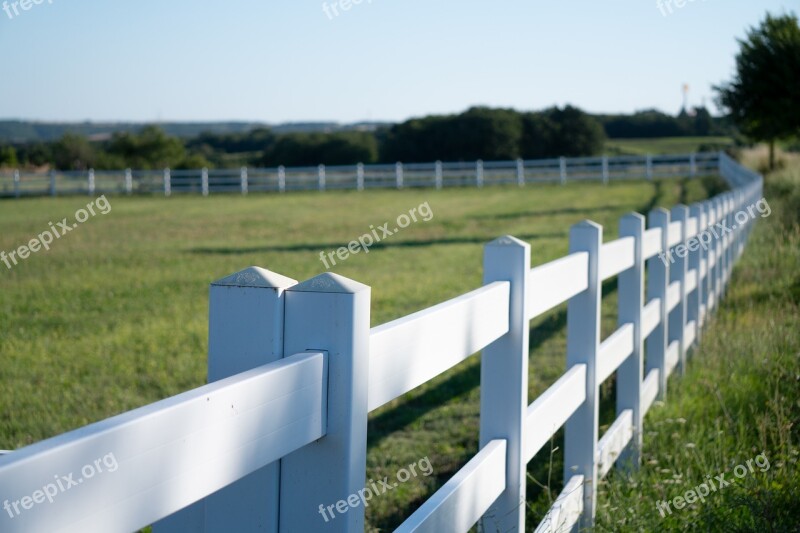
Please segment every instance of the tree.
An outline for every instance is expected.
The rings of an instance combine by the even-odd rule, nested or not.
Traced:
[[[760,26],[749,30],[746,39],[739,41],[740,49],[736,59],[736,72],[732,80],[713,89],[717,92],[717,103],[721,108],[729,111],[734,122],[744,134],[756,140],[769,142],[770,151],[770,168],[775,168],[774,147],[776,140],[787,138],[800,131],[800,26],[796,15],[773,16],[768,14]]]
[[[177,138],[168,136],[158,126],[146,126],[138,134],[124,133],[114,133],[108,148],[109,154],[119,157],[131,168],[156,169],[175,166],[185,159],[185,150],[182,142]]]
[[[0,146],[0,167],[6,167],[13,168],[18,166],[18,160],[16,151],[13,146]]]
[[[95,162],[96,156],[95,149],[84,136],[72,133],[66,133],[53,145],[53,158],[56,168],[63,170],[86,170],[93,167]]]

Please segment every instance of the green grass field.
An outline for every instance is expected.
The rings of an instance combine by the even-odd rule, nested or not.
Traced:
[[[706,149],[717,150],[733,145],[733,140],[728,137],[664,137],[649,139],[645,138],[633,139],[608,139],[605,144],[605,152],[610,155],[638,155],[687,154],[693,152],[702,151],[701,148]]]
[[[482,244],[508,233],[531,243],[534,266],[566,254],[569,226],[587,217],[605,226],[605,241],[616,237],[618,219],[625,213],[698,200],[720,187],[714,179],[686,181],[588,183],[475,189],[340,192],[208,197],[110,197],[112,212],[92,218],[53,244],[51,251],[39,251],[10,270],[0,264],[0,448],[14,449],[204,384],[206,371],[208,286],[211,281],[251,265],[259,265],[302,281],[323,271],[318,252],[334,249],[427,201],[434,215],[432,221],[415,223],[371,250],[348,259],[332,270],[372,286],[372,322],[377,325],[459,295],[481,285]],[[479,360],[477,356],[370,415],[367,476],[377,480],[427,456],[435,475],[415,478],[377,499],[366,510],[370,530],[390,530],[448,479],[477,451]],[[88,203],[88,197],[0,201],[0,250],[11,251]],[[565,370],[564,305],[531,323],[530,399],[542,393]],[[560,454],[556,451],[550,471],[550,449],[536,456],[530,467],[529,504],[531,519],[540,519],[561,486]],[[613,331],[617,320],[614,283],[604,286],[604,336]],[[613,421],[612,383],[604,385],[602,425]]]

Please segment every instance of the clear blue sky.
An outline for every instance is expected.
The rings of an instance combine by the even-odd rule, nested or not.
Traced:
[[[691,104],[711,103],[711,85],[731,76],[737,38],[767,12],[800,12],[800,0],[686,0],[684,5],[660,12],[656,0],[558,1],[525,0],[483,1],[365,0],[328,18],[320,0],[113,1],[46,0],[11,18],[0,10],[0,117],[63,121],[248,120],[272,122],[322,120],[397,120],[433,113],[459,112],[473,105],[507,106],[528,110],[570,103],[592,112],[628,112],[653,106],[672,113],[681,109],[681,84],[689,83]]]

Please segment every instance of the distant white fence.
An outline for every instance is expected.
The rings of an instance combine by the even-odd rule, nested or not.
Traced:
[[[564,531],[576,524],[593,525],[598,483],[618,461],[620,468],[636,468],[640,461],[643,417],[656,399],[665,399],[667,378],[677,368],[685,372],[689,350],[698,343],[709,314],[719,305],[734,264],[743,251],[755,217],[739,218],[739,212],[762,197],[762,178],[722,155],[719,165],[732,190],[694,205],[652,210],[647,219],[635,212],[620,219],[620,239],[603,243],[603,228],[588,220],[571,227],[569,255],[531,269],[530,245],[508,235],[485,245],[483,287],[370,330],[370,287],[329,272],[301,283],[254,266],[210,285],[209,370],[210,384],[0,456],[0,503],[9,501],[12,511],[0,509],[0,529],[4,532],[127,532],[157,522],[153,530],[187,532],[352,532],[364,529],[364,507],[357,505],[325,522],[319,507],[347,500],[366,485],[367,414],[481,351],[480,448],[476,455],[396,530],[403,532],[464,532],[481,520],[485,531],[525,531],[526,465],[560,428],[565,426],[565,488],[536,531]],[[567,372],[531,404],[528,398],[529,320],[567,301]],[[601,283],[618,275],[619,327],[608,339],[600,338]],[[598,427],[599,387],[617,372],[617,419],[601,437]],[[678,248],[719,223],[733,230],[701,246],[679,248],[674,263],[663,262],[657,254]],[[62,482],[70,472],[83,474],[82,481],[46,500],[54,481]],[[112,453],[119,468],[96,477],[90,466]]]
[[[282,192],[304,190],[314,190],[428,187],[432,188],[478,186],[501,184],[526,184],[588,180],[649,179],[716,173],[719,162],[718,152],[678,155],[563,158],[537,160],[412,163],[338,166],[216,169],[174,170],[130,170],[73,172],[53,171],[48,173],[0,172],[0,197],[119,194],[203,194],[266,192]]]

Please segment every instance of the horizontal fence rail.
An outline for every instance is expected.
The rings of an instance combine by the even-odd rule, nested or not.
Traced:
[[[0,197],[120,194],[136,194],[165,195],[196,194],[203,195],[233,193],[246,195],[252,192],[277,192],[317,190],[359,190],[381,188],[397,189],[423,187],[431,188],[460,187],[508,184],[565,183],[575,181],[602,181],[633,179],[656,179],[717,174],[720,169],[720,155],[714,151],[681,155],[560,158],[537,160],[411,163],[351,165],[304,167],[244,167],[237,169],[180,169],[139,170],[133,169],[107,170],[29,172],[21,170],[0,171]]]
[[[301,283],[255,266],[213,283],[210,292],[208,385],[0,456],[0,500],[11,506],[0,514],[0,531],[132,531],[155,522],[154,531],[251,532],[328,531],[341,533],[364,530],[364,506],[351,503],[366,486],[366,442],[368,414],[482,350],[480,447],[476,455],[399,526],[399,532],[466,532],[480,521],[483,530],[525,531],[525,475],[527,464],[561,428],[565,428],[564,488],[535,531],[553,532],[593,526],[598,482],[614,468],[639,468],[643,418],[656,401],[665,399],[667,379],[678,367],[685,373],[687,356],[701,339],[703,325],[723,297],[734,264],[743,251],[756,218],[739,215],[761,199],[763,179],[722,154],[718,165],[731,190],[694,205],[652,210],[647,219],[635,212],[620,219],[620,238],[603,244],[602,227],[587,220],[572,227],[569,256],[531,268],[530,244],[506,235],[486,245],[482,288],[378,327],[369,329],[370,287],[329,272]],[[527,396],[529,320],[567,301],[567,366],[565,373],[531,404]],[[601,339],[599,324],[602,280],[618,277],[618,329]],[[600,436],[598,422],[600,385],[617,374],[616,421]],[[318,515],[323,504],[348,502],[348,512],[328,521]],[[705,235],[719,221],[733,230],[694,247],[689,239]],[[382,169],[409,184],[414,166]],[[484,183],[502,165],[483,164]],[[330,173],[319,171],[316,178],[330,186]],[[646,169],[657,175],[657,158],[650,158]],[[442,182],[453,168],[438,165]],[[616,163],[603,162],[610,175]]]

